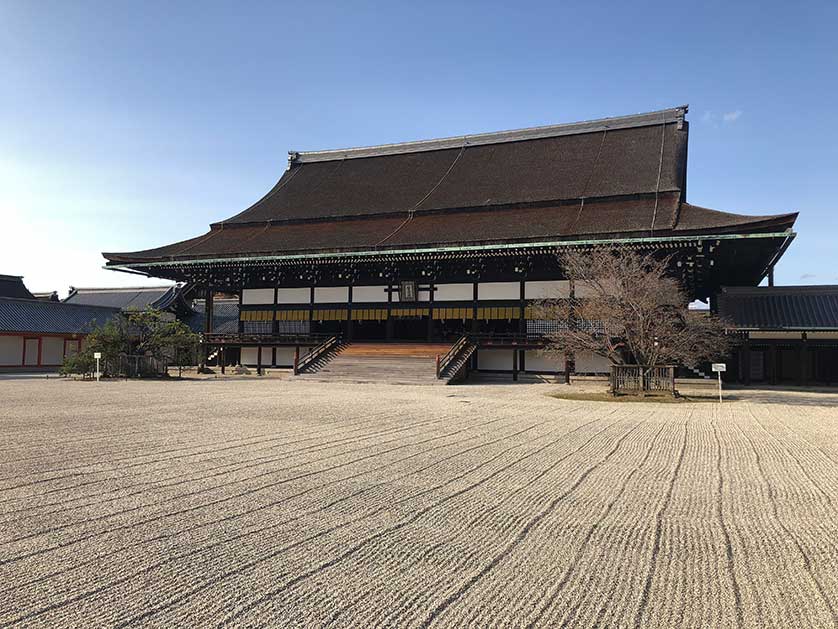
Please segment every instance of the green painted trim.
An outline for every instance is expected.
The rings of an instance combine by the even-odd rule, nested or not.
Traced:
[[[731,240],[773,238],[794,238],[797,233],[790,231],[748,234],[697,235],[683,236],[648,237],[602,240],[549,241],[530,243],[519,243],[488,245],[473,245],[446,247],[435,247],[393,250],[324,253],[310,254],[295,254],[283,256],[254,256],[200,259],[190,260],[123,264],[119,265],[107,265],[102,268],[116,270],[131,270],[140,267],[161,267],[178,265],[187,266],[226,263],[264,262],[277,261],[368,257],[433,253],[452,253],[476,251],[497,251],[517,249],[532,249],[550,247],[559,247],[617,244],[671,243],[716,240]]]

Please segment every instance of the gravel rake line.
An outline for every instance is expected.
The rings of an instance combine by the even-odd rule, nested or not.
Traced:
[[[670,504],[676,481],[683,463],[687,440],[687,425],[692,416],[692,411],[684,423],[684,431],[683,438],[677,461],[669,481],[663,503],[657,512],[655,518],[654,542],[650,558],[650,563],[645,580],[638,607],[633,620],[633,628],[638,629],[642,626],[642,619],[649,605],[651,589],[656,570],[658,557],[660,550],[664,514]]]
[[[718,432],[717,423],[718,407],[715,407],[711,421],[716,447],[716,471],[718,478],[715,506],[716,515],[724,538],[725,556],[725,567],[731,582],[734,600],[734,609],[736,621],[736,627],[744,627],[744,616],[741,592],[740,586],[735,573],[735,561],[730,531],[726,523],[724,516],[723,501],[725,485],[725,479],[722,467],[722,444]]]
[[[798,456],[794,454],[788,446],[782,442],[779,438],[766,428],[753,411],[751,405],[747,405],[748,412],[754,420],[767,435],[783,449],[794,462],[806,478],[834,511],[838,511],[833,503],[832,498],[827,491],[822,488],[819,482],[812,477],[810,473],[800,460]]]
[[[140,467],[156,463],[165,463],[172,460],[177,460],[191,456],[198,456],[224,450],[235,449],[252,445],[268,443],[282,439],[287,438],[287,435],[242,445],[231,448],[223,448],[219,450],[210,450],[202,452],[193,453],[182,457],[164,458],[153,461],[141,462],[122,467],[116,469],[125,470]],[[73,485],[55,488],[41,493],[40,495],[62,492],[84,486],[93,485],[111,480],[118,480],[126,477],[124,476],[112,476],[105,478],[100,478]],[[319,439],[322,434],[329,434],[328,430],[322,433],[319,432],[312,436],[302,439],[298,439],[268,446],[252,451],[257,452],[308,441]],[[8,511],[3,514],[13,513],[71,502],[95,495],[103,495],[98,492],[94,494],[88,494],[65,500],[26,508],[13,511]],[[363,431],[367,425],[372,424],[378,425],[378,418],[351,424],[363,426],[343,433],[348,435],[357,432]],[[105,493],[112,493],[125,490],[134,486],[145,486],[149,483],[140,483],[114,489]],[[23,496],[0,500],[0,504],[28,499],[32,496]],[[203,461],[212,461],[226,458],[226,455],[209,459]],[[83,475],[107,473],[105,471],[94,471]],[[131,474],[134,476],[145,474],[145,471],[138,471]],[[178,478],[186,475],[190,472],[169,478]],[[394,421],[391,423],[403,426],[405,424]],[[163,480],[154,482],[163,482],[170,479],[162,479]],[[417,425],[415,422],[410,425]],[[257,458],[249,460],[259,460]]]
[[[622,497],[635,474],[643,468],[649,460],[658,438],[667,424],[662,424],[660,428],[656,431],[649,444],[642,459],[623,480],[619,487],[618,492],[608,503],[595,522],[587,531],[578,550],[573,557],[569,565],[560,578],[553,589],[547,595],[547,599],[536,613],[534,618],[526,625],[526,629],[534,629],[547,611],[554,605],[556,600],[568,583],[573,575],[578,569],[582,557],[596,531],[610,514],[614,506]]]
[[[763,465],[762,458],[752,439],[734,419],[734,424],[748,443],[753,453],[759,475],[766,488],[772,515],[784,532],[787,538],[791,540],[801,557],[803,566],[815,587],[821,599],[830,613],[833,626],[838,627],[838,614],[823,585],[814,573],[812,569],[810,557],[793,531],[785,524],[780,516],[773,486],[769,481]]]
[[[147,619],[184,600],[236,574],[242,573],[284,552],[288,551],[325,536],[335,531],[379,514],[390,507],[386,506],[349,521],[326,529],[317,534],[277,549],[269,555],[250,562],[234,570],[229,571],[210,580],[164,605],[148,610],[142,614],[121,623],[116,626],[126,626]],[[280,526],[284,523],[279,523],[258,531],[254,531],[170,558],[148,568],[144,569],[78,596],[29,613],[13,620],[10,624],[16,624],[101,593],[117,585],[147,574],[153,569],[180,559],[190,557],[206,550],[221,546],[235,540]],[[473,467],[459,476],[448,480],[432,488],[421,491],[401,500],[401,503],[452,483],[501,457],[507,452],[538,439],[537,438],[527,442],[507,448],[485,462]],[[498,442],[529,431],[547,421],[531,426],[511,435],[507,435],[496,440]],[[285,522],[291,522],[307,515],[303,514]],[[488,444],[482,444],[474,448],[483,447]],[[320,512],[325,509],[318,509],[314,513]],[[367,490],[359,490],[358,495]]]
[[[545,468],[540,470],[531,478],[490,507],[482,511],[457,529],[453,534],[422,551],[413,561],[414,565],[434,555],[439,549],[443,548],[467,532],[520,493],[532,487],[548,474],[556,469],[564,462],[580,452],[597,437],[622,421],[619,417],[618,419],[593,435],[586,441],[568,453],[556,459]],[[419,598],[429,592],[423,591],[405,602],[397,609],[391,608],[389,614],[380,620],[380,624],[389,624],[394,616],[404,615],[405,616],[418,606]],[[472,553],[457,568],[467,563],[484,550],[480,550]],[[357,606],[357,601],[338,612],[337,616],[342,615],[344,611]],[[640,426],[642,422],[628,431],[624,437]],[[369,588],[362,597],[372,592],[375,588]],[[616,414],[615,410],[606,415],[606,417]],[[509,528],[510,524],[504,524],[502,528]],[[410,551],[401,553],[402,556],[408,555]],[[501,528],[499,521],[496,528]],[[376,581],[383,577],[376,576]]]
[[[296,456],[305,453],[327,450],[347,442],[358,441],[375,438],[389,432],[400,432],[394,429],[376,433],[369,433],[365,436],[345,437],[325,444],[315,445],[283,452],[277,455],[269,455],[213,466],[201,471],[204,472],[229,467],[234,469],[190,478],[172,483],[162,484],[167,481],[188,476],[195,472],[187,472],[156,481],[150,481],[117,488],[104,492],[104,494],[122,492],[135,487],[144,487],[145,489],[114,497],[50,511],[40,512],[39,516],[49,515],[112,502],[144,494],[149,487],[160,488],[166,488],[181,485],[189,482],[203,480],[267,464],[284,458]],[[82,496],[44,505],[38,505],[3,513],[2,516],[42,509],[46,507],[74,502],[95,494]],[[272,449],[319,438],[315,437],[277,444],[256,450],[254,452]],[[421,427],[430,423],[444,420],[410,424],[410,427]],[[120,477],[111,477],[90,482],[92,484],[103,482]],[[12,522],[21,518],[11,518],[6,522]],[[226,457],[218,457],[206,460],[211,461]],[[363,431],[364,427],[348,433]]]
[[[420,510],[410,517],[365,539],[339,555],[302,574],[295,576],[280,587],[262,595],[226,617],[217,626],[227,626],[282,592],[309,578],[317,575],[361,551],[368,545],[417,521],[427,513],[473,490],[519,463],[536,455],[559,442],[568,435],[600,419],[600,418],[583,425],[559,438],[508,464],[477,482],[453,493],[438,502]],[[577,451],[593,439],[593,437],[580,446]],[[596,433],[604,432],[608,427]]]
[[[311,465],[313,461],[307,461],[300,464],[268,471],[241,479],[203,489],[191,491],[161,500],[63,525],[52,527],[0,542],[0,546],[4,546],[84,525],[90,524],[189,497],[199,495],[219,489],[224,489],[233,485]],[[228,501],[239,497],[251,495],[257,491],[342,467],[346,465],[378,456],[381,453],[375,453],[339,465],[289,478],[202,505],[188,508],[179,512],[171,512],[163,517],[168,517]],[[115,531],[134,527],[135,523],[98,532],[83,538],[14,558],[0,560],[0,566],[69,545]],[[399,441],[400,437],[355,449],[342,452],[319,459],[316,463],[362,451],[394,441]],[[381,434],[392,434],[408,431],[418,426],[411,426],[401,429],[392,429]],[[445,419],[429,420],[423,424],[439,423]],[[256,467],[261,464],[255,464],[243,467]],[[157,521],[156,517],[143,522]],[[223,475],[230,472],[224,472],[212,476]],[[358,440],[363,441],[373,437]]]
[[[217,448],[200,452],[185,454],[180,456],[168,457],[151,461],[144,461],[115,468],[122,470],[156,463],[173,461],[193,456],[237,449],[260,443],[266,443],[288,437],[284,435],[255,442]],[[200,445],[156,451],[139,455],[110,459],[109,464],[119,461],[129,460],[173,452],[183,452],[183,451],[215,444],[200,444]],[[72,467],[29,473],[0,480],[0,482],[12,479],[58,471],[81,470],[91,465],[81,465]],[[0,488],[1,492],[44,482],[39,480],[34,482],[7,488]],[[68,478],[79,475],[107,473],[103,471],[92,471],[64,476]],[[228,444],[232,441],[241,441],[245,439],[226,439],[216,443],[221,444]],[[250,439],[267,436],[272,433],[245,438]],[[374,423],[376,419],[373,419],[363,423]],[[56,477],[48,480],[57,480],[65,477]],[[384,411],[375,418],[386,415]]]
[[[467,580],[455,591],[434,607],[419,626],[422,629],[427,629],[472,588],[491,573],[498,565],[512,555],[536,527],[555,510],[558,505],[579,488],[594,471],[606,463],[617,451],[628,436],[642,425],[646,420],[632,427],[618,438],[613,446],[602,459],[595,464],[587,467],[574,481],[569,488],[557,496],[543,509],[530,519],[510,542],[475,574]],[[595,437],[620,421],[618,420],[599,433],[595,434],[576,451],[560,459],[538,475],[534,482],[544,476],[561,462],[592,442]],[[499,504],[486,511],[485,515],[489,515]],[[514,492],[509,497],[522,490],[523,486]],[[470,524],[475,524],[479,520],[475,518]]]
[[[222,582],[230,577],[239,575],[288,551],[352,525],[369,519],[390,509],[392,505],[389,504],[371,511],[360,517],[329,528],[319,533],[281,548],[237,568],[221,574],[199,586],[174,598],[164,605],[150,610],[117,626],[123,627],[145,620],[190,598],[196,594]],[[450,485],[489,465],[501,458],[507,453],[518,448],[532,444],[544,437],[536,437],[521,444],[517,444],[504,449],[481,463],[471,466],[463,472],[432,486],[399,499],[392,504],[401,504]],[[580,425],[534,451],[516,460],[484,478],[426,508],[428,510],[481,485],[495,476],[518,463],[559,442],[566,437],[585,427],[597,422],[598,418]],[[532,425],[512,435],[506,435],[490,443],[497,443],[509,439],[513,436],[527,432],[550,421],[546,420]],[[490,444],[475,446],[448,458],[450,459]],[[434,468],[437,462],[422,469]],[[417,471],[406,476],[414,475]]]
[[[10,588],[0,590],[1,595],[25,586],[42,582],[48,579],[108,558],[132,548],[176,537],[185,534],[191,534],[200,529],[230,521],[283,504],[293,499],[338,483],[344,482],[442,448],[457,446],[484,435],[483,433],[456,442],[433,447],[369,470],[340,478],[285,497],[281,500],[257,507],[199,525],[152,538],[148,538],[108,553],[100,555],[76,564],[71,568],[46,575]],[[260,528],[199,549],[195,552],[209,549],[253,535],[264,533],[308,516],[318,514],[335,505],[363,494],[392,481],[386,481],[354,492],[331,502],[325,506],[284,521]],[[439,459],[434,463],[394,479],[399,480],[423,471],[475,449],[482,448],[527,431],[546,422],[467,449],[446,457]],[[181,556],[173,556],[165,561],[143,570],[143,574],[153,567],[158,567],[175,560]],[[505,420],[505,417],[483,423],[483,426]],[[449,434],[448,436],[473,429],[469,427]],[[425,440],[432,441],[445,436]],[[418,445],[424,442],[417,442],[412,445]]]

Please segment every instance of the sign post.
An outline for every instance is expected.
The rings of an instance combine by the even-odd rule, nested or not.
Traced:
[[[726,371],[726,363],[712,363],[712,370],[718,374],[719,394],[719,402],[722,403],[722,388],[721,373]]]
[[[96,363],[96,371],[95,375],[96,377],[96,381],[99,382],[100,380],[100,366],[101,352],[94,352],[94,356]]]

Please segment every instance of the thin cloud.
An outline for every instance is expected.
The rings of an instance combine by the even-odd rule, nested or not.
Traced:
[[[816,278],[817,276],[816,274],[810,273],[805,273],[800,276],[801,281],[802,280]]]
[[[739,119],[743,112],[737,109],[736,111],[727,112],[722,115],[722,118],[725,123],[732,123]]]

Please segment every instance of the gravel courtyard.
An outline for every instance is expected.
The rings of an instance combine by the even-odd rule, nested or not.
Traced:
[[[728,403],[667,404],[574,402],[550,398],[551,385],[432,387],[330,385],[253,379],[169,382],[73,382],[37,379],[0,381],[0,626],[273,626],[748,627],[838,627],[838,394],[749,392]]]

